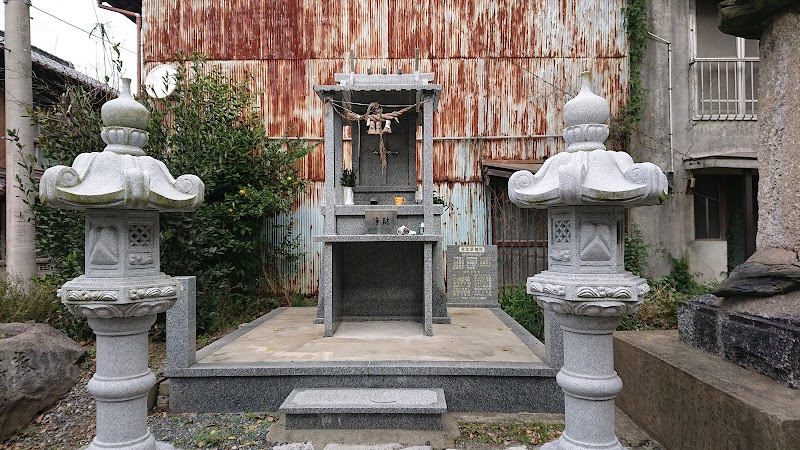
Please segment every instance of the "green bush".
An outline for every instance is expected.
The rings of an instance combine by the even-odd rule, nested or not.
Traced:
[[[501,307],[511,317],[541,341],[544,342],[544,320],[543,311],[534,300],[533,296],[527,293],[525,286],[520,286],[516,287],[509,287],[502,290],[499,299]]]
[[[708,293],[714,288],[710,285],[698,283],[690,272],[686,258],[678,259],[672,258],[673,268],[670,274],[656,281],[649,280],[650,290],[639,310],[636,314],[624,317],[618,330],[622,331],[635,330],[665,330],[677,328],[677,302],[688,300],[696,296]]]
[[[296,261],[296,242],[291,240],[274,243],[262,238],[265,217],[291,212],[293,199],[305,189],[306,183],[299,175],[298,161],[312,149],[303,140],[286,137],[280,141],[268,140],[262,119],[250,108],[255,98],[246,81],[235,82],[218,70],[206,68],[201,58],[179,61],[176,90],[167,99],[148,99],[147,104],[151,112],[150,131],[150,154],[163,161],[174,175],[190,173],[199,176],[205,183],[205,202],[196,212],[164,214],[162,218],[162,269],[169,274],[193,274],[198,276],[197,324],[199,332],[212,332],[238,323],[245,312],[256,314],[274,308],[274,302],[266,298],[268,286],[274,286],[276,261]]]

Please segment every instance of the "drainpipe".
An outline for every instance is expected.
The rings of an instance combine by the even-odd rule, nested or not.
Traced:
[[[667,45],[668,55],[667,57],[668,61],[668,110],[669,132],[670,162],[670,173],[674,175],[674,160],[673,131],[673,92],[672,69],[672,44],[663,38],[652,33],[648,32],[648,35],[655,40]]]
[[[141,37],[142,23],[140,14],[129,11],[104,4],[102,0],[98,0],[97,4],[99,8],[119,13],[129,17],[134,17],[135,19],[137,30],[136,35],[137,43],[136,41],[137,55],[137,88],[141,93],[142,79],[142,65],[143,67],[141,44]]]

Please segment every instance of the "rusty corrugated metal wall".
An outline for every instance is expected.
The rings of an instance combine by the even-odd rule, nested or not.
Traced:
[[[322,104],[313,93],[314,84],[333,84],[333,73],[344,71],[350,48],[354,48],[357,72],[402,69],[405,74],[413,70],[414,48],[420,48],[421,71],[435,73],[435,81],[444,87],[434,126],[434,178],[437,190],[452,205],[443,218],[446,244],[490,244],[488,200],[480,169],[483,160],[529,160],[551,155],[563,149],[561,109],[565,101],[578,91],[580,71],[593,71],[595,91],[608,99],[615,115],[628,96],[628,62],[622,0],[579,2],[572,0],[372,0],[335,1],[271,0],[143,0],[143,38],[146,67],[174,59],[178,51],[203,53],[237,80],[250,75],[269,134],[280,137],[288,130],[309,138],[322,138]],[[320,210],[325,159],[321,146],[302,162],[303,172],[312,182],[308,192],[299,199],[294,216],[295,235],[299,236],[307,260],[287,281],[287,288],[310,295],[317,291],[320,246],[310,240],[322,225]]]

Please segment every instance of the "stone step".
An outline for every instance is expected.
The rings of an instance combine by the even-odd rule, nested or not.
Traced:
[[[442,415],[448,411],[443,389],[439,388],[295,388],[289,395],[278,410],[286,414],[286,429],[442,429]]]

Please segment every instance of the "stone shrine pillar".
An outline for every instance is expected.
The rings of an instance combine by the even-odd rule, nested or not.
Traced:
[[[548,208],[548,247],[549,269],[527,279],[527,290],[545,310],[554,312],[563,332],[564,364],[556,378],[564,392],[566,429],[559,439],[544,446],[544,450],[623,449],[616,436],[614,399],[623,386],[614,369],[612,334],[624,315],[635,313],[649,290],[646,280],[624,271],[623,234],[625,207],[659,204],[666,196],[667,178],[658,167],[650,163],[635,164],[627,153],[607,151],[603,143],[608,136],[609,105],[606,100],[592,93],[588,75],[584,72],[580,94],[564,106],[566,151],[549,158],[535,176],[527,171],[516,172],[509,179],[509,196],[518,207]]]
[[[96,437],[87,449],[132,449],[139,450],[174,449],[171,445],[155,441],[147,427],[147,395],[156,380],[148,365],[148,331],[156,319],[156,314],[167,310],[176,302],[181,286],[178,280],[160,272],[159,232],[159,211],[193,211],[203,202],[204,184],[196,175],[183,175],[174,180],[163,163],[145,154],[141,147],[147,143],[148,110],[130,96],[130,80],[124,79],[120,97],[104,104],[101,112],[104,126],[100,134],[107,145],[102,152],[82,153],[76,158],[72,167],[56,166],[45,170],[40,182],[40,199],[45,206],[85,210],[85,274],[67,282],[58,292],[61,300],[73,314],[85,317],[96,336],[96,372],[87,386],[97,405]]]

